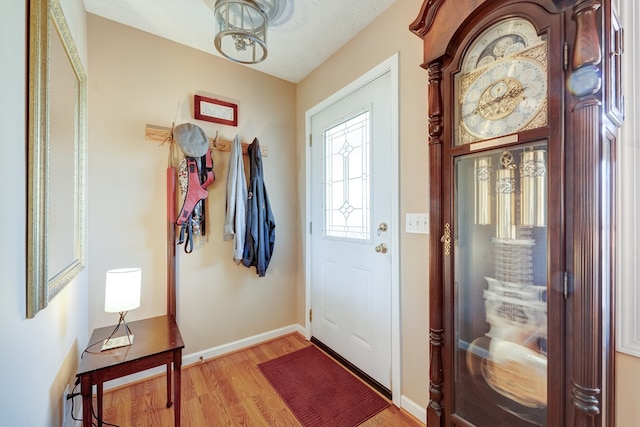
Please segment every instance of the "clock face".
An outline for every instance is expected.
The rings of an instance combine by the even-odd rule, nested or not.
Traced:
[[[528,21],[518,18],[512,18],[493,25],[474,40],[463,60],[461,70],[456,76],[457,107],[456,112],[457,133],[456,146],[480,140],[493,138],[543,126],[547,124],[547,76],[546,41],[540,37]]]
[[[516,132],[522,129],[537,115],[546,98],[547,88],[545,71],[537,63],[524,59],[502,60],[494,64],[476,78],[462,95],[461,100],[461,125],[472,135],[476,136],[480,139],[491,138]]]

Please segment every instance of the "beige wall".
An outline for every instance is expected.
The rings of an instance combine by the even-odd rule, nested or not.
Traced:
[[[178,111],[177,123],[191,119],[191,96],[196,90],[227,97],[239,104],[239,131],[244,140],[257,134],[270,151],[265,161],[266,180],[278,225],[275,256],[266,278],[258,279],[254,272],[234,265],[230,259],[231,244],[221,241],[227,153],[215,153],[214,163],[218,179],[209,195],[210,241],[190,255],[179,254],[178,319],[187,346],[186,353],[196,352],[294,323],[304,324],[305,297],[301,232],[304,215],[304,111],[400,50],[400,121],[401,224],[404,229],[404,213],[428,211],[426,163],[426,72],[420,69],[420,40],[406,30],[420,4],[418,0],[398,3],[302,83],[294,85],[92,15],[88,16],[90,64],[89,232],[92,267],[90,274],[90,328],[111,323],[114,319],[102,311],[104,270],[126,265],[143,266],[143,306],[128,315],[132,319],[161,314],[165,310],[164,281],[165,234],[164,181],[167,150],[143,139],[144,124],[169,125]],[[426,235],[401,235],[403,394],[421,406],[427,406],[427,338]],[[218,130],[231,139],[234,129],[198,121],[209,135]]]
[[[0,67],[0,126],[3,130],[0,181],[5,202],[0,230],[4,242],[0,249],[3,295],[0,299],[0,338],[4,344],[0,358],[0,377],[11,386],[0,388],[0,412],[6,425],[58,426],[61,418],[61,397],[65,384],[73,378],[81,352],[87,343],[90,328],[115,322],[112,316],[102,313],[104,270],[125,265],[138,265],[144,268],[143,305],[129,314],[131,320],[165,313],[164,167],[167,157],[166,149],[144,139],[144,124],[167,125],[191,119],[191,96],[197,89],[227,97],[239,103],[239,131],[244,141],[257,135],[270,152],[265,161],[265,177],[278,224],[275,258],[266,278],[257,279],[254,271],[230,264],[230,243],[221,241],[222,203],[228,153],[215,153],[217,180],[210,194],[210,241],[190,255],[180,255],[178,310],[187,354],[294,323],[304,324],[303,236],[299,233],[304,215],[305,181],[304,112],[395,53],[400,51],[400,208],[402,229],[406,212],[427,212],[428,206],[426,95],[427,74],[421,67],[421,42],[406,29],[419,11],[421,0],[401,0],[297,86],[90,15],[88,45],[82,1],[64,0],[63,6],[89,75],[89,237],[87,269],[32,320],[25,319],[25,180],[26,42],[26,7],[20,2],[8,2],[0,18],[0,51],[10,67]],[[428,402],[428,351],[427,236],[401,233],[401,272],[403,395],[424,407]],[[636,400],[640,378],[640,359],[618,353],[617,404],[618,426],[636,426],[640,413]],[[226,138],[233,137],[233,129],[201,122],[207,133],[219,129]],[[25,411],[25,398],[34,403]]]
[[[26,160],[27,56],[26,2],[12,1],[4,3],[0,21],[0,54],[3,64],[0,68],[0,127],[2,131],[0,166],[0,193],[2,197],[0,231],[3,242],[0,246],[0,263],[2,296],[0,300],[0,373],[4,386],[0,388],[0,424],[10,426],[59,427],[62,421],[62,397],[66,384],[73,383],[80,354],[88,338],[87,301],[87,273],[86,269],[53,299],[48,306],[32,319],[26,319],[26,244],[25,240],[26,220]],[[61,3],[82,60],[86,68],[86,23],[82,0],[62,0]]]
[[[408,26],[417,15],[421,4],[419,0],[399,0],[346,45],[297,85],[297,115],[298,173],[299,185],[298,190],[301,218],[305,218],[305,112],[388,58],[399,51],[399,98],[400,112],[399,137],[400,209],[400,251],[401,311],[402,395],[425,408],[428,401],[428,345],[427,239],[427,235],[404,233],[405,213],[416,212],[428,212],[428,164],[426,139],[427,131],[427,102],[426,98],[427,72],[420,68],[422,52],[420,39],[409,32]],[[297,320],[304,325],[305,291],[304,277],[300,276],[298,280]],[[304,241],[300,241],[300,248],[304,248]]]
[[[107,269],[137,265],[143,269],[142,306],[128,314],[129,319],[145,318],[166,313],[166,219],[165,174],[169,148],[144,139],[145,123],[168,126],[188,121],[199,124],[212,138],[218,130],[221,137],[232,139],[237,131],[244,143],[258,137],[262,146],[268,148],[268,156],[263,159],[265,181],[276,221],[275,251],[265,278],[258,278],[254,268],[238,267],[232,260],[232,242],[222,240],[229,152],[213,151],[216,180],[210,187],[206,207],[208,214],[208,235],[206,245],[201,240],[190,255],[178,247],[178,292],[177,316],[188,354],[201,351],[295,323],[296,272],[295,255],[298,217],[295,193],[295,85],[210,55],[90,14],[88,18],[89,61],[91,68],[89,80],[89,252],[91,259],[89,302],[91,328],[114,323],[114,315],[104,313],[104,276]],[[193,95],[195,91],[235,102],[238,106],[238,128],[193,120]]]
[[[617,353],[617,363],[616,406],[617,426],[623,427],[630,426],[637,426],[640,422],[640,406],[638,403],[638,397],[640,389],[640,359],[623,353]]]

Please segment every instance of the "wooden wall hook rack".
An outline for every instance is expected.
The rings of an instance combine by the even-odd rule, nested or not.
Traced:
[[[171,128],[168,127],[146,124],[145,129],[145,139],[153,141],[162,142],[167,141]],[[208,137],[209,143],[212,149],[229,152],[231,151],[231,145],[233,141],[220,137],[216,130],[216,137]],[[268,157],[268,151],[267,146],[260,145],[262,157]],[[248,154],[248,149],[249,143],[241,142],[243,154]]]

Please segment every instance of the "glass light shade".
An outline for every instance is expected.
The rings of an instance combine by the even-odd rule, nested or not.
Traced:
[[[266,36],[268,25],[268,17],[260,2],[252,0],[216,0],[214,8],[214,15],[216,26],[218,31],[214,40],[215,47],[224,57],[235,62],[246,64],[254,64],[263,61],[267,56]]]
[[[113,313],[120,312],[124,312],[140,307],[141,278],[142,273],[140,268],[124,268],[106,271],[105,302],[105,312]]]

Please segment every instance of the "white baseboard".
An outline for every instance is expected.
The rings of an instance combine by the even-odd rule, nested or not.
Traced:
[[[249,337],[236,341],[184,356],[183,357],[183,365],[188,365],[233,352],[259,344],[294,332],[298,332],[304,335],[304,329],[301,325],[295,324]]]
[[[421,422],[426,424],[426,408],[419,405],[410,399],[403,395],[401,399],[402,410],[403,409]]]
[[[183,355],[182,361],[183,367],[205,360],[233,352],[259,344],[294,332],[298,332],[304,335],[304,328],[298,324],[294,324],[277,329],[211,348],[194,353]],[[166,368],[162,366],[127,376],[110,381],[104,384],[104,390],[107,390],[145,379],[149,377],[162,374],[166,372]]]

